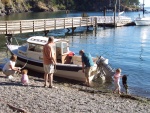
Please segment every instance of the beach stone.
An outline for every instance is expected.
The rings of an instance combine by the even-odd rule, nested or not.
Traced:
[[[121,113],[146,113],[150,112],[150,101],[144,98],[145,101],[139,99],[139,100],[129,98],[125,97],[124,98],[119,96],[120,95],[115,95],[111,93],[100,91],[95,90],[89,87],[83,86],[82,84],[78,84],[64,83],[54,82],[54,85],[58,87],[57,89],[51,88],[43,88],[44,82],[42,78],[32,77],[29,76],[30,80],[30,82],[29,86],[22,86],[20,83],[20,76],[15,76],[13,82],[9,80],[1,75],[0,76],[0,92],[1,90],[0,99],[0,113],[17,113],[17,111],[14,111],[7,106],[7,103],[14,106],[18,108],[24,109],[29,112],[32,113]]]

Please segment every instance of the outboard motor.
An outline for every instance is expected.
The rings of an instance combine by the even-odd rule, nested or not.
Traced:
[[[108,59],[103,58],[101,55],[96,62],[96,63],[98,66],[104,63],[107,64],[108,64]]]
[[[100,56],[97,61],[96,64],[97,64],[97,68],[100,72],[100,75],[102,75],[106,78],[104,79],[112,79],[112,76],[114,73],[113,69],[112,69],[108,63],[108,59],[103,58],[105,57]]]

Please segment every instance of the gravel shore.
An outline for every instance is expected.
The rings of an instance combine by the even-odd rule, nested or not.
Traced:
[[[106,91],[95,90],[89,87],[84,86],[81,84],[64,83],[56,81],[54,83],[55,86],[57,86],[57,89],[45,88],[43,86],[44,83],[43,78],[33,77],[34,76],[29,76],[30,81],[30,85],[29,86],[25,86],[21,85],[20,80],[21,77],[19,75],[14,77],[13,81],[8,80],[1,72],[0,77],[0,92],[1,90],[0,99],[0,113],[18,113],[20,109],[22,112],[33,113],[150,113],[150,102],[147,98],[136,97],[128,95],[122,95],[114,94],[110,92]]]

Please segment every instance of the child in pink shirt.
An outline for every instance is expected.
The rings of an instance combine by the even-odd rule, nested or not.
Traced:
[[[117,90],[119,95],[120,94],[121,94],[120,90],[121,90],[119,82],[120,82],[120,78],[122,77],[121,73],[121,69],[119,68],[117,69],[116,70],[116,71],[113,77],[114,78],[114,82],[115,88],[113,92],[115,93]]]
[[[28,85],[29,83],[28,74],[27,76],[28,70],[25,69],[23,70],[22,71],[21,83],[24,85]]]

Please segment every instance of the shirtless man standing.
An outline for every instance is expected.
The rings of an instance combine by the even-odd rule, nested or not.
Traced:
[[[44,73],[44,78],[45,82],[44,87],[47,87],[47,82],[49,77],[49,88],[55,88],[53,85],[53,80],[54,66],[56,63],[54,56],[54,51],[52,46],[53,46],[54,41],[54,37],[50,36],[48,40],[47,44],[44,45],[43,50],[43,64],[45,75]]]

